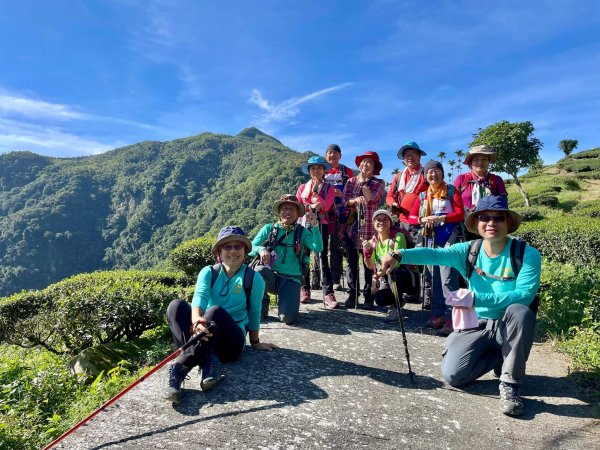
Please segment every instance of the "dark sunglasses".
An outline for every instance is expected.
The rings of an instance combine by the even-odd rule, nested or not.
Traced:
[[[221,247],[227,251],[235,250],[237,251],[242,250],[245,246],[242,244],[226,244]]]
[[[478,218],[479,221],[484,223],[493,222],[498,223],[504,223],[507,217],[504,215],[493,216],[491,215],[479,215]]]

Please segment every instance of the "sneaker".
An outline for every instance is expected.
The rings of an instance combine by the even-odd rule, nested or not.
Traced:
[[[354,308],[356,305],[356,301],[354,297],[350,297],[345,301],[344,306],[347,308]]]
[[[330,294],[325,295],[324,301],[326,309],[335,309],[339,308],[339,305],[335,298],[334,294],[330,292]]]
[[[311,295],[310,290],[304,287],[301,287],[300,294],[300,303],[306,304],[310,303],[311,300],[310,295]]]
[[[217,377],[215,373],[215,363],[213,355],[210,352],[204,359],[199,367],[200,385],[202,391],[206,392],[212,389],[217,382]]]
[[[426,321],[425,325],[428,327],[436,329],[440,329],[444,326],[445,322],[445,318],[442,316],[433,316],[428,320]]]
[[[376,308],[375,307],[373,302],[364,302],[363,304],[359,306],[360,308],[364,310],[372,311]]]
[[[448,336],[450,334],[454,331],[452,321],[447,319],[446,319],[444,323],[444,326],[439,330],[439,334],[444,336]]]
[[[499,386],[500,398],[499,402],[502,413],[512,416],[518,416],[523,414],[524,410],[523,402],[521,398],[518,394],[519,385],[508,383],[501,381]]]
[[[181,387],[188,374],[190,369],[183,365],[184,364],[176,363],[171,365],[169,369],[169,379],[167,387],[163,390],[163,398],[176,404],[180,403],[181,397]]]
[[[343,288],[341,284],[340,283],[337,283],[333,284],[333,290],[336,291],[343,291]]]
[[[399,312],[397,308],[394,307],[389,310],[388,315],[384,318],[384,322],[389,323],[395,323],[399,321]]]

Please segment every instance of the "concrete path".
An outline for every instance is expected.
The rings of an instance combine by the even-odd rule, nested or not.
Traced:
[[[421,327],[423,319],[419,305],[408,304],[405,312],[408,343],[416,384],[409,381],[399,326],[383,324],[383,313],[357,310],[323,311],[320,299],[301,307],[301,317],[293,327],[271,320],[262,325],[261,340],[278,344],[282,348],[272,352],[258,352],[247,349],[238,362],[223,366],[228,374],[210,393],[201,393],[195,370],[187,383],[182,403],[176,408],[160,399],[160,392],[167,379],[167,370],[162,370],[129,393],[115,405],[65,440],[58,448],[81,449],[302,449],[310,448],[451,449],[477,448],[490,449],[600,449],[600,423],[597,409],[578,398],[577,386],[567,379],[568,368],[564,358],[545,345],[535,343],[529,364],[527,383],[523,390],[526,412],[522,418],[510,418],[500,413],[498,406],[498,382],[491,373],[462,391],[446,386],[439,375],[444,339]],[[313,298],[321,298],[314,290]]]

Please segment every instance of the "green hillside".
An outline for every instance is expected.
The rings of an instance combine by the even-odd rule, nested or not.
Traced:
[[[263,223],[272,220],[271,205],[282,193],[293,192],[305,177],[298,168],[308,157],[284,146],[278,141],[252,127],[232,136],[208,133],[167,142],[145,142],[121,148],[96,156],[66,159],[45,157],[27,152],[16,152],[0,155],[0,296],[23,289],[40,288],[73,274],[107,268],[149,268],[163,263],[169,251],[183,241],[217,231],[222,225],[236,223],[252,233]]]

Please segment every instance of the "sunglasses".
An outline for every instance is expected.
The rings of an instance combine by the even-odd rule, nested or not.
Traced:
[[[221,247],[227,251],[235,250],[238,251],[242,250],[245,246],[242,244],[226,244]]]
[[[485,223],[492,222],[499,223],[503,223],[508,218],[504,215],[493,216],[491,215],[479,215],[478,218],[479,221]]]

